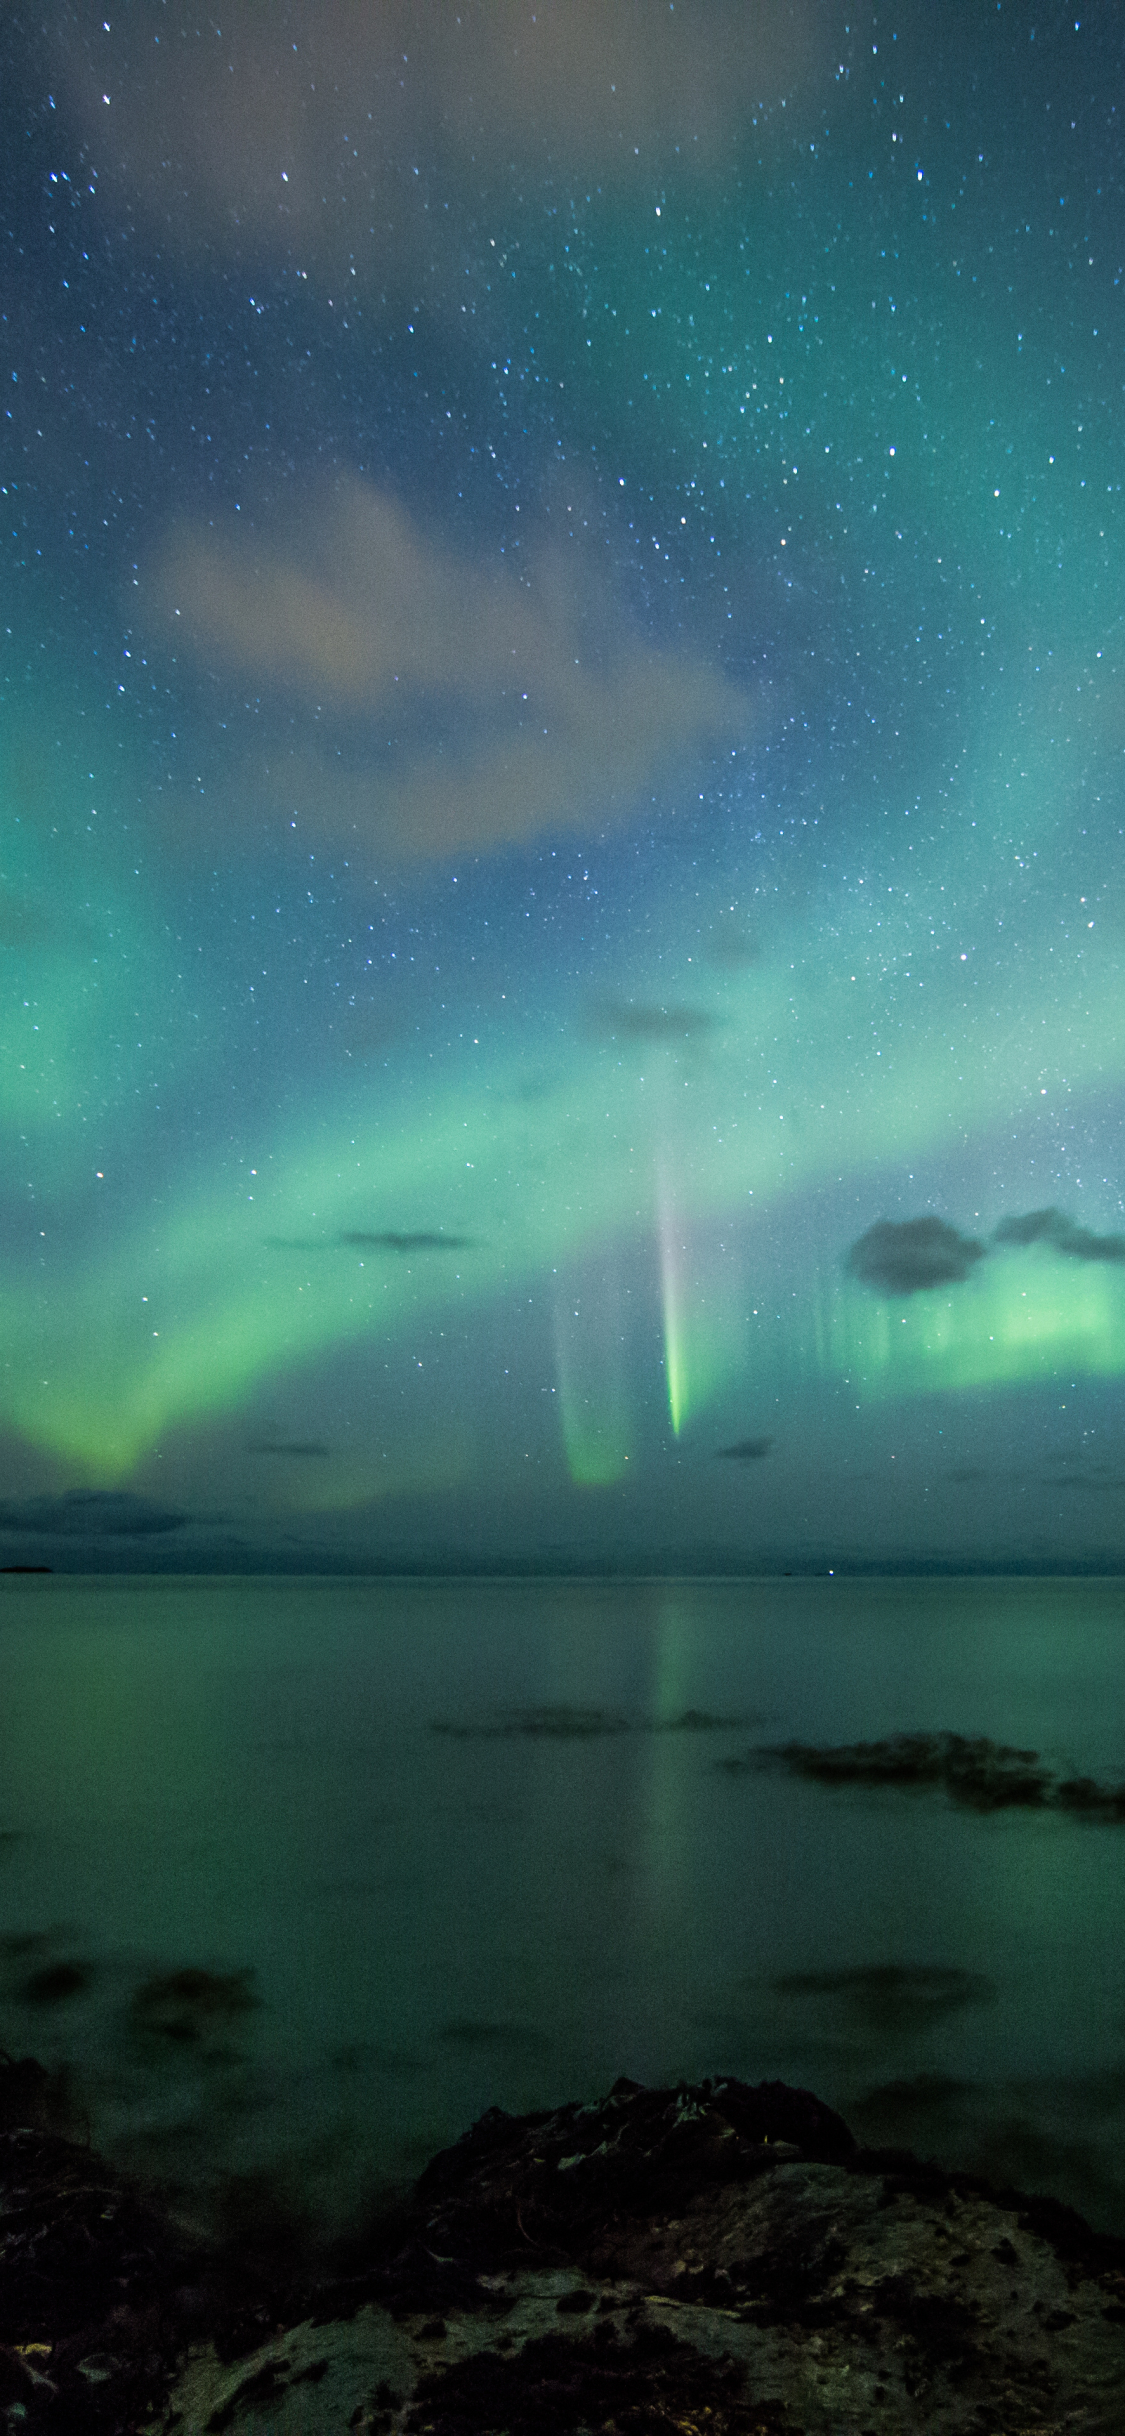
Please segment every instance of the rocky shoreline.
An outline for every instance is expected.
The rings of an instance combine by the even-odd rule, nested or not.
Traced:
[[[681,2431],[681,2436],[851,2436],[921,2429],[1001,2436],[1118,2436],[1125,2423],[1125,2239],[1098,2233],[1061,2202],[999,2190],[896,2150],[862,2149],[838,2115],[804,2090],[724,2079],[657,2091],[620,2080],[602,2102],[517,2118],[493,2110],[430,2164],[401,2206],[316,2270],[264,2245],[231,2253],[193,2243],[91,2151],[50,2126],[47,2076],[30,2060],[0,2065],[0,2414],[7,2429],[63,2436],[325,2435],[343,2429],[409,2436],[571,2436],[571,2431]]]

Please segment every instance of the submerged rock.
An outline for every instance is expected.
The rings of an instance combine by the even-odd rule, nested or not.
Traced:
[[[219,1974],[191,1966],[149,1979],[138,1989],[133,1998],[132,2015],[138,2028],[179,2043],[197,2043],[216,2027],[224,2027],[258,2005],[252,1987],[253,1971]]]
[[[830,1787],[852,1786],[906,1790],[940,1788],[958,1806],[985,1813],[1012,1808],[1053,1808],[1081,1816],[1125,1823],[1125,1785],[1105,1786],[1088,1777],[1060,1779],[1045,1766],[1036,1751],[997,1743],[984,1736],[970,1737],[947,1731],[902,1733],[869,1742],[840,1745],[793,1743],[758,1747],[746,1753],[732,1755],[716,1763],[724,1772],[735,1775],[770,1766],[783,1766],[793,1774]]]
[[[314,2436],[346,2428],[428,2436],[570,2436],[570,2431],[704,2431],[715,2436],[865,2436],[865,2430],[1119,2436],[1125,2375],[1125,2240],[1097,2234],[1060,2203],[997,2191],[899,2152],[861,2149],[839,2116],[806,2091],[723,2079],[659,2091],[620,2080],[605,2100],[514,2119],[494,2109],[428,2166],[408,2200],[320,2273],[193,2249],[86,2151],[30,2124],[0,2135],[0,2405],[11,2428]],[[40,2086],[26,2065],[3,2073],[18,2113]]]

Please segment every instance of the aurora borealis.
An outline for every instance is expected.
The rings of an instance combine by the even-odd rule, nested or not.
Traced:
[[[172,7],[103,4],[7,12],[0,43],[3,284],[0,605],[0,1118],[3,1140],[0,1562],[245,1567],[482,1563],[675,1568],[1122,1562],[1125,646],[1121,479],[1125,317],[1118,13],[612,1]]]

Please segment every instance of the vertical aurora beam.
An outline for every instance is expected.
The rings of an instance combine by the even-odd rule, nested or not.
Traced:
[[[685,1305],[683,1262],[685,1250],[677,1223],[671,1187],[665,1171],[661,1169],[658,1178],[657,1200],[665,1374],[669,1412],[674,1437],[678,1438],[687,1413],[687,1383]]]
[[[659,1248],[666,1393],[673,1434],[678,1439],[689,1422],[702,1412],[742,1369],[745,1359],[745,1299],[741,1264],[712,1224],[695,1217],[690,1226],[681,1215],[666,1168],[660,1167],[657,1183],[657,1228]]]

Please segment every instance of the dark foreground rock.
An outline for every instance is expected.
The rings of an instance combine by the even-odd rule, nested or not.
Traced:
[[[27,2064],[0,2069],[0,2425],[14,2431],[320,2436],[339,2429],[401,2431],[403,2436],[571,2436],[571,2431],[680,2431],[680,2436],[847,2436],[921,2429],[1001,2436],[1119,2436],[1125,2425],[1125,2241],[1097,2234],[1062,2204],[1001,2192],[898,2152],[859,2149],[841,2119],[805,2091],[725,2080],[654,2092],[622,2080],[603,2102],[516,2119],[493,2111],[427,2168],[406,2204],[318,2274],[266,2248],[229,2257],[188,2243],[92,2154],[48,2126],[45,2076]]]

